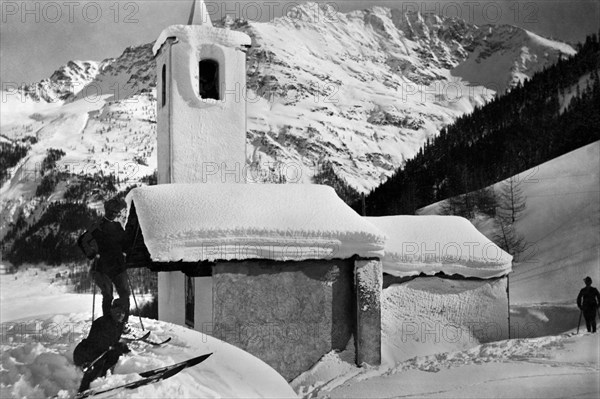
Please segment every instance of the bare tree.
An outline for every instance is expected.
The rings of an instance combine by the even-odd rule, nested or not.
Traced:
[[[515,228],[515,224],[520,218],[526,208],[526,198],[522,189],[522,182],[515,175],[500,184],[499,190],[496,195],[497,201],[496,217],[495,218],[498,228],[498,230],[494,237],[494,241],[504,250],[509,253],[514,257],[516,262],[524,261],[521,255],[528,249],[529,245],[526,241],[523,235],[519,234]]]
[[[492,240],[501,247],[505,251],[513,256],[515,262],[521,261],[520,256],[528,247],[528,245],[523,236],[516,231],[513,224],[502,218],[497,216],[496,218],[496,222],[498,226],[498,230]]]
[[[517,176],[513,176],[500,184],[499,192],[497,195],[498,201],[497,216],[503,220],[506,223],[514,224],[519,218],[526,207],[526,200],[522,188],[523,181],[522,183]]]

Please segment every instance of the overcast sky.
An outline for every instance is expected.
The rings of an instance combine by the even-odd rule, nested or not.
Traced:
[[[174,24],[186,24],[192,0],[145,0],[141,1],[115,0],[80,1],[76,0],[1,0],[0,49],[0,79],[3,85],[7,83],[32,83],[50,76],[53,71],[70,60],[99,60],[119,56],[127,46],[153,42],[164,27]],[[321,3],[328,3],[341,12],[372,7],[376,5],[425,12],[435,12],[444,16],[458,16],[472,23],[504,23],[516,25],[545,36],[573,43],[584,40],[586,34],[597,33],[600,28],[600,0],[542,0],[530,1],[486,0],[428,1],[374,0],[316,0]],[[294,5],[302,1],[278,0],[204,0],[213,20],[229,15],[252,20],[266,21],[286,13],[293,13]]]

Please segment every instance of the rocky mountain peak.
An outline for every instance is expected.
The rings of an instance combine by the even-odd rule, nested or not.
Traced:
[[[281,177],[268,177],[281,172],[271,165],[294,162],[302,166],[300,181],[310,182],[324,164],[343,181],[360,191],[366,191],[381,183],[408,158],[413,156],[427,139],[460,116],[485,103],[495,96],[575,50],[568,45],[540,37],[523,29],[510,26],[474,25],[459,19],[379,7],[339,14],[332,5],[306,3],[290,9],[288,15],[265,23],[226,18],[214,25],[242,31],[251,36],[253,45],[247,55],[248,114],[248,161],[264,172],[262,180],[284,181]],[[104,108],[100,107],[95,124],[108,124],[109,108],[125,113],[134,113],[127,100],[145,96],[143,113],[148,113],[140,123],[154,124],[156,111],[147,103],[155,97],[156,78],[155,63],[150,44],[127,47],[120,56],[99,62],[73,61],[56,71],[51,78],[38,83],[30,97],[36,101],[75,103],[85,97],[85,91],[64,90],[65,83],[74,81],[109,94]],[[129,131],[131,122],[129,118],[110,128]],[[106,132],[108,127],[95,126],[96,131]],[[143,162],[151,166],[156,162],[149,158]],[[149,137],[148,142],[156,143],[155,137]],[[152,153],[147,147],[142,154]]]

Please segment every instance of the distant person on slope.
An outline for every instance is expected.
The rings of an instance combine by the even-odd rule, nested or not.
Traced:
[[[73,358],[74,364],[84,370],[84,375],[78,392],[83,392],[89,389],[91,382],[97,378],[105,376],[108,370],[114,367],[122,354],[130,352],[126,344],[120,341],[124,326],[123,322],[128,304],[121,298],[116,298],[112,304],[109,314],[98,318],[93,322],[88,336],[77,345],[73,354]]]
[[[113,300],[113,283],[116,289],[120,299],[122,299],[125,311],[124,321],[125,325],[128,320],[130,303],[129,298],[130,294],[124,253],[128,250],[130,241],[120,223],[114,219],[127,207],[122,199],[113,198],[104,203],[105,213],[103,218],[91,233],[96,241],[98,248],[98,253],[91,271],[92,279],[100,289],[102,294],[102,308],[104,316],[109,316],[111,311],[111,304]]]
[[[591,286],[592,280],[589,276],[584,279],[586,286],[580,292],[577,298],[577,305],[581,310],[586,322],[587,331],[595,333],[596,331],[596,313],[600,303],[600,293],[596,288]]]

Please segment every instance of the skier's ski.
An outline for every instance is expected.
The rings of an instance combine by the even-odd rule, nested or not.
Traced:
[[[146,340],[150,335],[151,332],[149,331],[140,337],[134,337],[136,336],[130,337],[123,337],[123,336],[120,338],[127,342],[142,341]]]
[[[148,339],[142,339],[142,341],[151,345],[156,346],[161,346],[171,341],[172,338],[170,337],[160,342],[159,342]]]
[[[168,371],[170,369],[178,367],[181,365],[185,365],[185,368],[194,366],[206,360],[206,359],[213,354],[211,353],[203,355],[190,359],[183,362],[151,370],[145,372],[139,373],[140,376],[145,377],[150,377],[160,373]]]
[[[142,386],[155,383],[171,377],[183,370],[198,364],[207,359],[212,353],[200,356],[178,363],[168,366],[162,367],[144,372],[138,374],[143,378],[139,380],[118,386],[106,389],[90,390],[85,391],[76,395],[74,399],[82,399],[108,393],[111,396],[121,391],[135,389]]]
[[[138,341],[142,341],[151,345],[156,346],[161,346],[171,341],[170,337],[162,341],[157,341],[150,339],[149,340],[150,331],[148,331],[142,336],[138,338],[135,338],[121,337],[128,342]],[[143,332],[145,331],[140,331]]]

